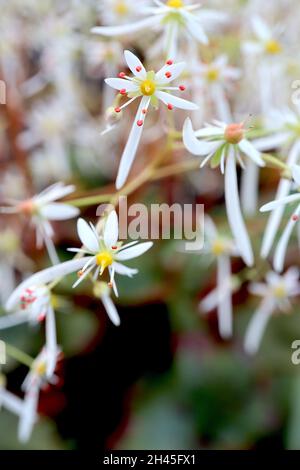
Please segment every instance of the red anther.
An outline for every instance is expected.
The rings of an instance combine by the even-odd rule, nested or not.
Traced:
[[[168,65],[172,65],[173,63],[174,62],[170,59],[168,60],[167,60],[166,64]]]
[[[120,72],[118,76],[120,77],[118,78],[124,78],[126,76],[125,72]]]
[[[142,68],[141,66],[137,66],[135,70],[138,72],[139,72],[143,69]]]
[[[110,247],[114,250],[115,250],[119,247],[115,246]]]
[[[292,220],[294,221],[298,221],[299,220],[299,216],[295,214],[292,216]]]
[[[38,317],[38,321],[41,322],[45,319],[46,315],[45,313],[41,313]]]
[[[173,110],[173,105],[169,103],[167,106],[168,110]]]
[[[147,109],[142,109],[142,113],[145,114],[147,113]]]
[[[83,271],[81,270],[80,269],[77,273],[77,275],[79,278],[83,275]]]
[[[170,78],[172,76],[171,72],[167,71],[165,74],[166,78]]]
[[[117,113],[120,113],[121,112],[121,108],[120,107],[116,107],[115,109],[114,107],[114,111]]]
[[[127,93],[126,90],[127,89],[121,89],[120,92],[121,95],[125,95]]]
[[[185,91],[186,87],[184,85],[180,85],[179,88],[180,91]]]
[[[140,128],[143,124],[143,120],[138,120],[137,123],[137,124]]]
[[[108,282],[108,284],[107,284],[109,288],[112,288],[113,287],[113,283],[112,282]]]

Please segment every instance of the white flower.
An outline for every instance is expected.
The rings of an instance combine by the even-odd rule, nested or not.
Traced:
[[[5,316],[0,317],[0,330],[3,329],[9,328],[22,323],[27,322],[32,325],[35,325],[45,320],[46,338],[46,347],[48,356],[47,369],[48,373],[55,368],[58,347],[57,342],[55,315],[52,305],[51,298],[51,293],[46,285],[26,287],[18,299],[17,297],[14,305],[10,305],[12,312]]]
[[[139,15],[143,14],[143,12],[149,3],[149,1],[145,0],[140,0],[137,2],[130,0],[101,0],[99,7],[99,11],[101,15],[102,19],[105,24],[112,24],[117,25],[126,23],[131,22],[138,18]]]
[[[291,267],[283,276],[271,271],[266,276],[266,283],[252,283],[249,288],[251,293],[263,297],[262,301],[253,316],[247,329],[245,340],[245,349],[250,354],[256,353],[258,349],[268,321],[272,315],[274,313],[279,310],[286,314],[291,308],[290,298],[294,297],[300,294],[299,272],[298,268]]]
[[[0,374],[0,410],[2,407],[4,408],[18,416],[22,415],[23,405],[23,400],[10,392],[5,388],[6,382],[5,378],[4,376]]]
[[[0,213],[13,214],[23,214],[30,217],[32,224],[36,227],[37,246],[41,247],[44,241],[52,263],[55,264],[59,262],[53,241],[52,239],[54,234],[50,221],[55,220],[66,220],[75,217],[80,213],[79,209],[68,204],[55,202],[56,200],[66,196],[74,191],[75,187],[71,185],[65,186],[61,181],[47,188],[39,194],[32,197],[32,198],[22,201],[9,200],[8,202],[9,206],[3,207],[0,208]]]
[[[137,257],[149,250],[154,243],[150,242],[138,243],[136,240],[125,245],[118,241],[118,218],[116,212],[112,211],[109,215],[106,221],[103,232],[103,236],[99,235],[93,225],[86,222],[80,218],[77,225],[78,235],[83,245],[82,249],[72,248],[68,249],[71,251],[89,255],[85,258],[86,262],[79,273],[79,278],[72,287],[75,287],[94,270],[94,280],[103,274],[107,267],[110,275],[110,281],[109,285],[114,288],[115,295],[118,295],[114,277],[116,273],[121,275],[125,275],[130,277],[138,272],[136,269],[132,269],[122,264],[122,261],[126,261]]]
[[[137,99],[141,98],[134,123],[132,128],[126,145],[122,155],[118,174],[116,184],[118,190],[124,185],[133,162],[141,137],[145,118],[150,104],[156,108],[160,100],[171,110],[175,107],[187,110],[194,110],[199,109],[197,105],[191,102],[172,95],[167,91],[180,90],[184,90],[184,87],[170,87],[169,83],[176,79],[182,72],[185,67],[185,63],[179,63],[175,64],[170,60],[156,73],[152,71],[147,72],[138,58],[132,53],[126,50],[124,54],[126,62],[134,77],[127,77],[124,72],[120,74],[120,78],[108,78],[104,81],[110,86],[118,90],[121,95],[127,95],[131,99],[122,106],[115,108],[115,112],[119,112],[125,107]]]
[[[273,56],[277,55],[282,52],[282,46],[276,36],[265,22],[258,16],[254,16],[251,21],[254,34],[256,38],[256,41],[246,41],[243,45],[243,49],[246,53],[257,54],[261,54],[269,56]]]
[[[202,10],[199,12],[196,11],[202,7],[198,4],[187,4],[182,0],[169,0],[165,3],[158,0],[153,0],[157,7],[145,8],[145,13],[149,12],[151,16],[144,18],[137,22],[118,26],[104,26],[92,28],[91,32],[105,36],[117,36],[141,33],[150,29],[160,29],[164,30],[163,48],[167,56],[174,59],[177,55],[179,32],[183,30],[188,41],[197,41],[203,44],[208,44],[208,39],[202,25],[222,21],[227,17],[224,13],[212,10]]]
[[[55,366],[57,361],[55,359],[55,364],[53,368],[52,358],[49,358],[49,354],[47,348],[44,348],[33,362],[31,369],[27,375],[22,385],[22,389],[25,391],[24,401],[20,417],[18,433],[21,442],[26,442],[30,437],[34,425],[37,419],[37,410],[40,390],[50,383],[53,384],[57,384],[57,378],[54,374]],[[52,366],[51,368],[47,367],[50,360]],[[57,350],[57,355],[59,355],[61,351]]]
[[[274,270],[281,272],[284,267],[284,262],[289,240],[291,236],[293,230],[296,224],[298,223],[300,215],[300,193],[299,192],[280,198],[268,203],[261,207],[260,211],[265,212],[273,210],[279,208],[284,208],[285,205],[295,202],[299,202],[297,206],[289,220],[287,225],[280,238],[274,253]],[[300,188],[300,166],[294,164],[292,171],[293,179],[297,188]]]
[[[205,157],[200,167],[203,167],[209,160],[212,167],[220,166],[222,173],[225,173],[225,196],[226,206],[229,223],[241,256],[246,264],[249,266],[253,265],[253,254],[250,240],[242,217],[239,200],[236,169],[236,160],[244,167],[241,154],[245,155],[253,161],[257,166],[264,166],[264,162],[256,149],[246,138],[246,131],[243,123],[227,125],[218,121],[214,121],[214,126],[204,128],[194,132],[191,121],[188,117],[184,123],[183,132],[183,141],[186,148],[193,154]]]
[[[217,262],[217,287],[206,296],[199,304],[201,310],[206,313],[216,308],[217,309],[218,317],[219,331],[222,338],[226,339],[232,336],[232,298],[233,284],[231,276],[231,267],[230,256],[239,256],[238,251],[232,241],[219,235],[215,225],[207,215],[204,222],[205,238],[204,252],[212,254],[215,258]]]
[[[95,283],[93,291],[95,297],[100,298],[109,318],[115,326],[119,326],[120,324],[120,318],[117,310],[111,298],[111,290],[108,285],[104,282],[95,282]]]

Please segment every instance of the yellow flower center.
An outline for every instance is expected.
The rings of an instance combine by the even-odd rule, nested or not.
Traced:
[[[234,123],[229,125],[228,125],[225,130],[225,138],[229,144],[238,144],[244,137],[245,129],[244,131],[243,123],[239,124]]]
[[[284,284],[278,284],[274,289],[274,296],[279,299],[285,298],[287,294],[286,289]]]
[[[280,43],[275,40],[271,39],[272,40],[267,41],[265,45],[265,49],[267,53],[274,55],[280,53],[282,49]]]
[[[37,364],[36,364],[35,368],[34,366],[35,371],[38,375],[42,376],[46,374],[46,364],[45,362],[41,362]]]
[[[119,0],[121,1],[117,1],[114,6],[114,11],[117,15],[122,16],[124,16],[128,14],[129,13],[129,9],[128,6],[125,1]]]
[[[184,6],[184,2],[181,0],[168,0],[166,5],[171,8],[182,8]]]
[[[206,75],[207,80],[211,81],[215,81],[218,80],[219,76],[219,70],[215,68],[212,67],[207,70]]]
[[[212,253],[216,256],[222,255],[225,251],[226,248],[224,243],[222,240],[218,239],[216,239],[212,244],[211,249]]]
[[[96,261],[97,265],[101,267],[101,275],[105,269],[113,263],[113,258],[111,254],[107,251],[105,251],[98,253],[96,256]]]
[[[154,94],[156,89],[156,85],[155,85],[154,81],[147,79],[141,83],[140,88],[141,93],[146,96],[150,96]]]

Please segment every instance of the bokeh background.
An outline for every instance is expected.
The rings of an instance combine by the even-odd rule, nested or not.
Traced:
[[[39,407],[41,417],[28,444],[22,446],[17,440],[17,418],[3,409],[0,414],[0,449],[211,449],[300,448],[300,367],[291,363],[291,343],[300,337],[299,303],[289,315],[274,316],[269,324],[258,355],[251,359],[243,352],[243,337],[258,300],[249,296],[246,281],[234,296],[234,339],[224,342],[218,334],[216,312],[202,316],[198,303],[215,285],[216,267],[209,255],[192,255],[179,253],[176,240],[160,240],[149,253],[129,265],[140,269],[139,274],[132,279],[121,277],[118,282],[120,297],[117,304],[122,324],[117,328],[111,324],[100,302],[92,296],[92,287],[86,282],[74,291],[69,277],[55,288],[55,304],[59,343],[65,353],[58,370],[59,386],[50,386],[42,392]],[[7,83],[7,104],[0,107],[0,196],[24,198],[61,179],[76,184],[76,197],[113,192],[118,159],[127,136],[129,119],[125,118],[110,132],[101,136],[102,131],[115,122],[106,110],[113,97],[104,87],[103,79],[124,69],[122,50],[126,46],[143,57],[148,38],[124,38],[120,46],[90,35],[90,27],[115,20],[102,16],[113,4],[99,0],[75,1],[0,1],[0,77]],[[232,64],[243,68],[245,76],[230,95],[233,105],[239,114],[257,113],[259,106],[255,89],[254,68],[248,67],[240,52],[241,41],[251,35],[248,19],[250,14],[263,13],[273,23],[280,21],[286,34],[288,74],[280,79],[280,91],[275,98],[278,105],[290,103],[290,83],[299,77],[299,54],[295,38],[299,37],[298,1],[232,1],[206,1],[205,6],[222,9],[232,16],[230,26],[211,34],[211,45],[202,51],[206,60],[213,58],[221,51],[227,53]],[[219,172],[208,169],[177,175],[143,185],[129,197],[129,202],[157,203],[161,202],[202,203],[222,231],[228,232],[224,206],[222,177]],[[4,298],[11,286],[6,267],[13,271],[16,283],[28,273],[44,268],[49,264],[46,253],[35,248],[34,232],[24,218],[0,216],[1,284]],[[44,329],[21,325],[1,333],[0,337],[35,357],[43,344]],[[166,138],[161,130],[166,119],[164,113],[153,118],[133,171],[135,176],[164,144]],[[61,260],[68,259],[67,248],[78,245],[74,220],[55,224],[55,242]],[[18,394],[27,369],[11,359],[5,368],[9,390]],[[271,200],[279,178],[278,172],[265,169],[261,173],[260,188],[262,201]],[[258,253],[266,220],[262,213],[246,221],[253,244]],[[82,207],[82,215],[87,219],[96,221],[96,206]],[[188,157],[187,152],[178,147],[169,157],[171,162]],[[298,248],[289,250],[287,265],[299,263]],[[232,270],[238,273],[243,267],[242,261],[234,260]],[[179,130],[185,116],[179,115],[176,126]],[[48,111],[48,121],[42,121]]]

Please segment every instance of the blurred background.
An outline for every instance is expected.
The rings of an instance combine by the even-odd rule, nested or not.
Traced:
[[[222,340],[218,332],[216,311],[203,315],[198,304],[216,284],[216,266],[210,254],[189,255],[179,252],[177,240],[159,240],[149,254],[129,264],[140,271],[132,280],[120,276],[117,306],[121,319],[119,328],[111,324],[101,303],[92,296],[92,286],[84,282],[74,292],[69,277],[58,284],[54,291],[58,339],[64,354],[57,371],[59,383],[42,391],[39,404],[40,418],[28,443],[23,445],[17,441],[17,418],[4,409],[0,414],[0,449],[215,449],[300,448],[300,367],[291,363],[292,341],[300,338],[299,303],[289,315],[274,316],[269,324],[259,352],[254,358],[247,357],[243,350],[243,340],[246,327],[258,303],[258,299],[249,295],[247,279],[234,295],[234,338],[229,341]],[[0,105],[0,205],[9,198],[26,199],[59,180],[77,185],[73,199],[115,192],[114,183],[120,155],[127,138],[134,110],[126,109],[126,116],[117,117],[111,107],[115,93],[104,85],[104,78],[117,75],[124,68],[123,49],[129,48],[144,59],[152,36],[150,31],[139,37],[124,37],[113,40],[90,34],[90,28],[102,24],[117,24],[136,21],[138,13],[133,1],[124,2],[93,0],[9,0],[0,0],[0,79],[6,83],[6,104]],[[226,91],[234,116],[262,115],[256,76],[257,60],[240,52],[243,41],[253,38],[250,21],[251,15],[262,14],[282,38],[284,54],[276,59],[272,103],[278,107],[291,105],[291,83],[299,77],[299,14],[297,0],[285,0],[263,2],[246,0],[204,1],[205,7],[225,11],[230,21],[209,32],[210,46],[198,46],[204,63],[208,63],[225,52],[231,65],[242,70],[242,77]],[[130,195],[128,203],[202,203],[222,233],[228,233],[223,194],[223,179],[219,171],[206,168],[147,183]],[[0,267],[2,304],[23,277],[50,265],[45,250],[36,248],[34,230],[25,217],[0,215]],[[166,142],[167,113],[163,111],[151,116],[131,176],[136,176]],[[0,332],[2,339],[35,357],[45,341],[43,327],[20,326]],[[56,249],[61,260],[69,259],[66,248],[78,245],[75,221],[54,222]],[[10,359],[4,369],[9,390],[18,395],[27,368]],[[265,169],[260,174],[260,201],[272,201],[279,178],[278,172]],[[257,212],[247,218],[247,226],[255,249],[258,253],[267,217]],[[201,99],[207,99],[208,85],[199,74],[186,97],[192,100],[196,90]],[[179,144],[168,157],[168,164],[188,159],[187,152]],[[213,100],[209,99],[201,109],[200,123],[215,116]],[[80,206],[82,217],[96,222],[96,205]],[[287,264],[300,264],[297,244],[289,250]],[[178,113],[172,125],[180,131],[186,114]],[[231,265],[234,274],[245,267],[236,257]],[[162,62],[160,58],[154,58],[153,67]],[[188,74],[183,81],[190,84]]]

